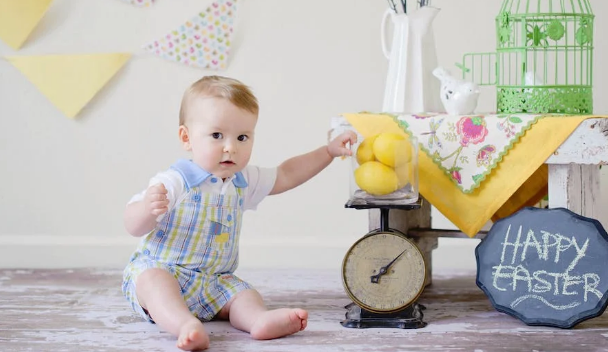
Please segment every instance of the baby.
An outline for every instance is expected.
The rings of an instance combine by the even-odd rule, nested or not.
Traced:
[[[255,339],[274,339],[306,329],[308,312],[298,308],[267,309],[260,294],[249,284],[233,274],[238,267],[239,236],[243,211],[256,208],[264,197],[284,192],[302,184],[328,166],[336,156],[352,155],[346,144],[356,143],[356,135],[351,132],[342,133],[327,145],[305,154],[288,159],[276,168],[264,168],[248,165],[252,151],[259,108],[257,100],[248,87],[236,80],[217,76],[207,76],[194,83],[185,93],[182,99],[178,134],[183,148],[191,153],[191,160],[180,159],[167,170],[159,173],[150,180],[148,188],[132,198],[126,208],[124,217],[125,227],[132,236],[143,237],[124,271],[122,290],[136,313],[177,337],[177,347],[189,351],[206,349],[209,345],[209,337],[202,322],[217,319],[229,320],[235,328],[248,332]]]

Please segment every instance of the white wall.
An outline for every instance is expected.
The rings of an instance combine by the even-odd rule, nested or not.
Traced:
[[[159,0],[149,9],[139,9],[115,0],[55,0],[45,17],[22,49],[16,52],[0,42],[0,55],[59,54],[107,52],[139,52],[73,121],[65,117],[7,61],[0,61],[0,267],[123,266],[136,242],[122,227],[122,212],[126,201],[148,183],[148,178],[184,155],[177,141],[177,114],[182,92],[193,80],[216,72],[182,66],[140,52],[139,46],[166,33],[208,6],[212,1],[192,0]],[[219,73],[234,77],[251,86],[262,103],[252,164],[271,167],[291,156],[308,151],[325,143],[330,117],[344,112],[379,111],[387,65],[380,48],[379,24],[387,3],[382,0],[240,0],[235,45],[228,70]],[[242,266],[292,265],[337,268],[347,247],[367,231],[367,212],[342,208],[348,196],[348,163],[336,160],[329,168],[308,183],[288,193],[266,199],[256,212],[246,213],[242,236]],[[434,0],[433,4],[442,9],[434,25],[440,64],[452,68],[465,52],[491,51],[495,48],[493,23],[501,1],[459,0]],[[438,255],[446,266],[474,266],[474,240],[442,241]],[[600,99],[608,90],[604,78],[608,73],[600,58],[608,57],[608,43],[596,40],[595,82],[596,112],[608,112],[608,100]],[[608,13],[608,1],[591,0],[596,14]],[[479,106],[481,110],[491,111],[495,100],[489,91]],[[596,39],[608,30],[606,21],[596,21]],[[443,219],[437,225],[450,226]]]

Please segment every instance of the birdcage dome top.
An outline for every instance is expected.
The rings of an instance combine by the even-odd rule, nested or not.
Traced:
[[[528,15],[535,16],[543,14],[562,15],[589,15],[593,16],[593,12],[589,0],[503,0],[500,12],[503,13],[508,13],[512,15],[517,15],[524,16]]]

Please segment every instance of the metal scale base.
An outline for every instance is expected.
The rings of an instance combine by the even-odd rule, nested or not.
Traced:
[[[423,321],[423,314],[422,310],[427,309],[424,305],[414,302],[404,309],[393,313],[377,313],[371,312],[353,303],[351,303],[345,306],[346,311],[345,318],[347,318],[339,323],[346,328],[356,328],[360,329],[369,328],[388,328],[411,329],[423,328],[428,324]],[[410,204],[373,204],[365,202],[351,200],[345,204],[345,208],[362,209],[380,209],[380,228],[369,233],[380,231],[385,232],[395,232],[405,236],[402,232],[389,227],[389,209],[413,210],[420,208],[422,203],[421,198],[417,202]]]
[[[347,308],[346,319],[340,322],[341,325],[348,328],[388,328],[411,329],[423,328],[428,324],[422,320],[423,314],[424,306],[415,302],[415,303],[400,311],[392,313],[374,313],[366,310],[353,303],[348,304],[345,308]]]

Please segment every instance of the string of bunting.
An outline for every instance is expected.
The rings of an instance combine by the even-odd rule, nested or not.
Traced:
[[[44,55],[12,55],[3,57],[26,77],[61,111],[68,117],[75,118],[82,109],[129,60],[135,53],[103,53],[97,54]],[[200,68],[218,70],[227,68],[234,29],[234,20],[236,16],[236,0],[215,0],[205,9],[165,35],[142,46],[143,52],[171,61]],[[15,50],[20,49],[47,11],[53,0],[0,0],[0,39]],[[137,6],[150,6],[154,0],[121,0]]]
[[[155,0],[121,0],[123,1],[136,6],[139,7],[148,7],[152,5],[154,1]]]

